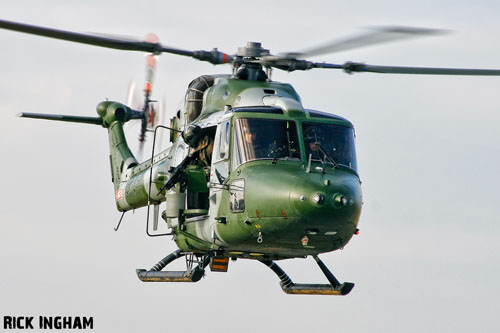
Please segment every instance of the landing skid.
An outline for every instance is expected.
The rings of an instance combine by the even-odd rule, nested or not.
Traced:
[[[270,268],[281,280],[280,285],[283,291],[288,294],[305,294],[328,295],[347,295],[354,288],[354,283],[346,282],[340,283],[326,266],[319,258],[318,256],[313,256],[318,265],[330,283],[331,284],[295,284],[291,279],[274,261],[268,260],[262,260],[261,262]]]
[[[140,280],[144,282],[197,282],[205,275],[205,269],[210,262],[210,260],[215,254],[214,252],[210,252],[200,257],[196,256],[193,254],[188,254],[186,261],[188,266],[186,271],[162,271],[163,268],[173,261],[181,257],[186,256],[186,253],[182,253],[180,249],[178,249],[161,260],[153,267],[149,270],[141,269],[137,269],[136,272]],[[194,263],[198,264],[195,268],[192,267]]]
[[[141,269],[137,269],[136,272],[140,280],[144,282],[197,282],[204,276],[206,267],[210,264],[210,260],[217,254],[213,251],[208,252],[203,255],[198,255],[191,253],[183,253],[178,249],[161,260],[149,270]],[[281,280],[280,285],[283,291],[288,294],[306,294],[329,295],[348,295],[355,283],[345,282],[341,284],[321,260],[317,256],[313,256],[318,265],[330,283],[331,284],[300,284],[294,283],[288,275],[272,260],[259,260],[264,264],[270,268]],[[166,266],[175,260],[186,255],[187,271],[162,271]],[[193,268],[194,264],[198,265]]]

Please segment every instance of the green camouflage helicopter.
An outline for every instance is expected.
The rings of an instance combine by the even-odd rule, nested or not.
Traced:
[[[227,272],[230,258],[258,260],[273,270],[279,278],[283,291],[289,294],[347,295],[355,285],[348,282],[340,283],[319,258],[319,254],[343,248],[357,232],[362,205],[361,182],[357,172],[353,125],[347,119],[327,113],[304,108],[298,94],[290,84],[271,81],[272,68],[290,71],[318,68],[341,69],[348,73],[361,72],[404,74],[471,75],[500,75],[500,70],[376,66],[350,62],[343,64],[312,62],[303,58],[416,36],[436,34],[438,30],[400,27],[382,28],[366,34],[316,47],[303,52],[273,55],[256,42],[250,42],[233,56],[219,51],[189,51],[162,46],[153,34],[143,41],[99,35],[83,34],[0,20],[0,28],[81,43],[122,50],[147,52],[148,56],[144,102],[139,111],[120,102],[106,101],[97,104],[98,117],[21,113],[23,117],[100,125],[108,130],[110,145],[110,158],[117,209],[122,213],[142,207],[148,208],[147,233],[151,236],[172,235],[179,249],[165,257],[149,270],[137,270],[138,277],[144,282],[197,282],[204,276],[207,266],[213,271]],[[150,97],[156,58],[161,52],[187,56],[216,65],[232,64],[232,75],[202,75],[190,83],[186,94],[168,127],[155,124],[157,111]],[[170,130],[171,147],[155,155],[153,146],[151,159],[141,163],[133,155],[126,142],[123,125],[132,120],[141,120],[140,139],[143,143],[147,132],[154,132],[154,142],[157,132],[166,129]],[[296,284],[274,261],[312,256],[330,284]],[[186,271],[163,271],[170,262],[186,256]],[[157,233],[160,216],[171,231],[167,233]],[[160,204],[166,202],[166,209],[160,215]],[[153,208],[152,227],[149,211],[151,204]]]

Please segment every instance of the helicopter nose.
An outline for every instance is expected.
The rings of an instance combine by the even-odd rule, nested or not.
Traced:
[[[244,188],[245,208],[243,219],[247,218],[249,232],[255,232],[259,231],[265,234],[273,234],[280,239],[288,239],[296,242],[297,235],[312,232],[318,235],[334,235],[348,239],[355,231],[361,211],[361,192],[359,178],[354,173],[340,169],[330,170],[326,173],[306,173],[304,168],[299,166],[282,164],[280,169],[273,165],[248,165],[239,175],[253,182],[245,182]]]

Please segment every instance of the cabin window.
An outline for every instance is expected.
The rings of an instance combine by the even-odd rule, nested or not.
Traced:
[[[241,164],[253,160],[265,159],[280,160],[289,160],[300,161],[300,150],[298,142],[297,131],[296,126],[294,121],[278,119],[252,118],[240,118],[235,121],[233,152],[233,169]]]
[[[323,161],[328,164],[332,160],[339,165],[347,167],[354,170],[357,170],[356,158],[354,140],[354,129],[349,127],[333,124],[309,122],[304,122],[302,126],[306,156],[311,156],[311,161]]]
[[[219,159],[227,159],[228,155],[229,142],[229,138],[230,128],[229,121],[227,121],[221,124],[221,126],[219,152],[218,160]]]
[[[217,130],[216,138],[215,138],[212,162],[212,168],[213,174],[217,176],[217,182],[222,183],[228,176],[229,172],[228,159],[230,127],[229,119],[219,124]]]
[[[230,208],[232,212],[239,213],[244,212],[245,208],[244,193],[244,188],[245,184],[244,179],[235,179],[231,184],[229,189],[230,197]]]

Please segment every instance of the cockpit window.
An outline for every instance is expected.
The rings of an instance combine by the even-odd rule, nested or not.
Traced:
[[[290,121],[278,119],[248,118],[241,118],[235,120],[233,164],[233,169],[245,162],[258,159],[291,160],[300,160],[300,152],[296,126],[294,121]]]
[[[353,128],[332,124],[305,122],[302,125],[306,155],[308,159],[310,154],[313,161],[324,161],[327,163],[332,160],[338,164],[352,169],[357,170],[354,140],[354,132]]]

